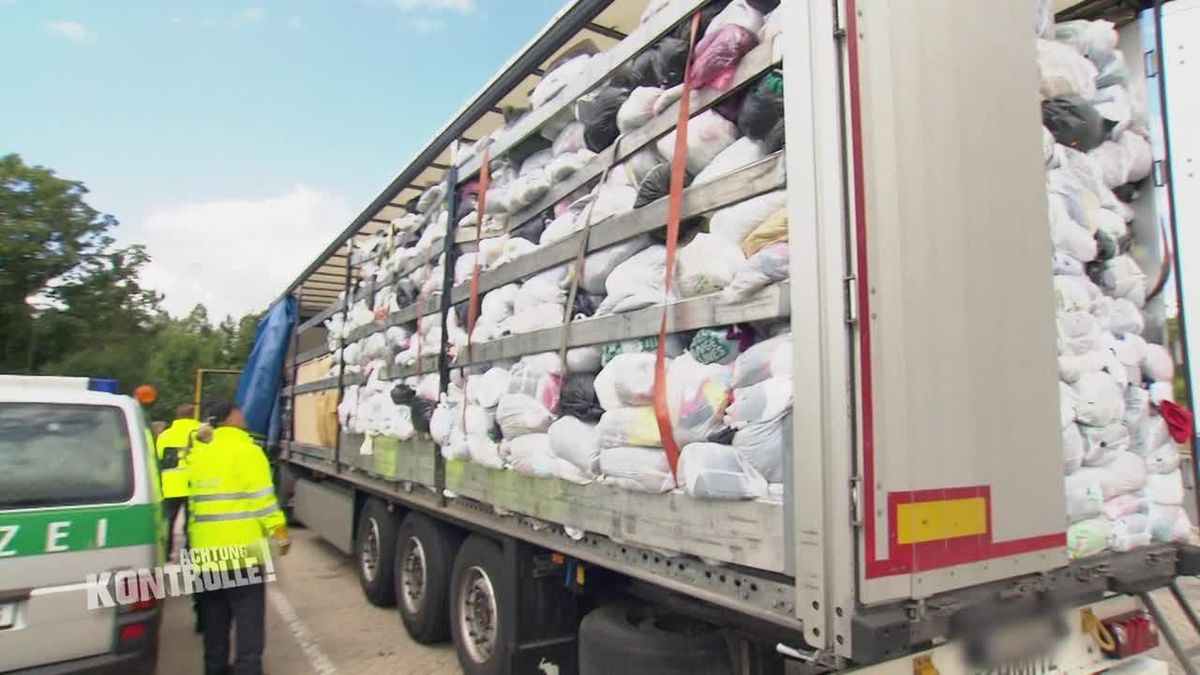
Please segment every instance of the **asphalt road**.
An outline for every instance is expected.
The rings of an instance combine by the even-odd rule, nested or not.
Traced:
[[[430,647],[416,644],[405,633],[396,610],[376,608],[366,602],[359,587],[351,559],[318,538],[310,531],[297,528],[292,533],[294,544],[290,553],[277,562],[277,580],[268,587],[265,671],[272,675],[313,673],[317,675],[395,674],[428,675],[460,672],[453,649],[449,644]],[[194,632],[190,598],[169,599],[165,608],[158,673],[201,675],[203,671],[201,637]],[[1171,595],[1162,591],[1155,596],[1195,661],[1200,659],[1200,636],[1193,633]],[[1194,606],[1200,608],[1200,579],[1186,579],[1181,583]],[[1172,663],[1172,673],[1183,673],[1164,646],[1153,655]]]
[[[416,644],[405,633],[396,610],[376,608],[363,599],[351,560],[307,530],[297,528],[292,533],[294,544],[288,555],[277,561],[277,580],[268,587],[265,670],[270,675],[315,673],[319,675],[394,674],[432,675],[461,672],[451,645],[428,647]],[[158,673],[177,675],[201,675],[203,671],[201,638],[194,631],[190,598],[173,598],[165,605]]]

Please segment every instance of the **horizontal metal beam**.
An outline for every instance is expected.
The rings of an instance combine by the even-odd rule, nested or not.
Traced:
[[[617,30],[593,22],[586,25],[584,28],[591,32],[620,41],[626,38],[627,34]]]

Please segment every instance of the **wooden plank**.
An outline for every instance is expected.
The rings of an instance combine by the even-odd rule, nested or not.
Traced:
[[[680,491],[663,494],[638,493],[602,483],[580,485],[553,478],[528,477],[511,471],[490,469],[470,462],[448,461],[446,465],[446,488],[453,493],[511,512],[605,536],[620,542],[782,573],[785,567],[782,503],[772,501],[717,501],[693,499]]]
[[[408,441],[384,436],[373,437],[369,454],[362,454],[364,436],[360,434],[342,433],[343,458],[346,463],[372,476],[393,482],[406,481],[426,485],[433,485],[434,480],[436,445],[427,434],[419,434]]]

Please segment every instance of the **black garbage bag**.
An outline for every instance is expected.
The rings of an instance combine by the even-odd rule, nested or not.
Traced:
[[[1095,261],[1097,263],[1102,263],[1112,259],[1123,253],[1125,247],[1121,240],[1107,233],[1098,231],[1094,236],[1097,243],[1097,255]]]
[[[732,445],[735,432],[734,428],[724,427],[709,435],[707,439],[708,442],[726,445]]]
[[[1101,145],[1107,136],[1107,131],[1105,121],[1092,104],[1079,96],[1065,96],[1042,102],[1043,123],[1058,143],[1083,152],[1087,152]]]
[[[649,86],[669,88],[682,83],[688,54],[688,46],[685,40],[668,35],[618,68],[611,77],[609,82],[610,86],[632,89],[641,86]]]
[[[405,277],[398,280],[394,286],[400,306],[405,306],[412,303],[416,300],[419,290],[414,282],[409,277]]]
[[[474,193],[460,198],[456,209],[455,218],[456,222],[461,220],[476,210],[478,203],[478,197]]]
[[[764,15],[776,9],[782,1],[780,0],[746,0],[746,4],[757,10]]]
[[[1123,202],[1130,204],[1134,202],[1140,195],[1140,191],[1136,184],[1128,183],[1127,184],[1119,186],[1113,190],[1116,197]]]
[[[412,422],[416,431],[427,434],[430,433],[430,421],[435,410],[436,404],[425,400],[419,397],[414,397],[409,405],[412,410]]]
[[[595,294],[589,293],[581,289],[577,289],[573,307],[573,317],[590,317],[594,315],[596,310],[605,298],[603,294]]]
[[[776,125],[782,122],[784,114],[784,79],[781,71],[774,71],[763,76],[751,87],[742,104],[737,121],[738,127],[742,134],[756,140],[766,140]]]
[[[416,396],[415,390],[408,386],[403,384],[398,384],[391,390],[390,395],[393,403],[397,405],[411,405]]]
[[[688,45],[685,40],[670,36],[665,36],[654,46],[654,73],[656,78],[655,85],[664,88],[670,88],[682,83],[688,56]]]
[[[547,225],[553,218],[547,219],[546,213],[541,216],[534,218],[519,227],[513,229],[510,233],[510,238],[517,237],[522,238],[534,243],[538,243],[544,230]]]
[[[630,90],[622,87],[604,86],[579,99],[576,105],[576,116],[584,126],[584,138],[588,149],[594,152],[600,152],[612,144],[620,134],[616,122],[618,111],[629,96]]]
[[[780,119],[772,128],[770,132],[763,141],[766,152],[771,153],[776,152],[783,148],[785,144],[785,129],[784,120]]]
[[[700,13],[700,21],[696,38],[698,44],[700,39],[705,33],[713,18],[727,7],[732,0],[715,0],[704,7]],[[691,20],[687,19],[680,23],[673,32],[673,36],[684,41],[688,40],[690,32]]]
[[[634,208],[640,208],[669,194],[670,187],[671,167],[670,162],[662,162],[648,172],[639,186]],[[704,226],[705,220],[701,215],[681,220],[679,238],[680,244],[690,240],[692,236]],[[660,242],[665,241],[667,228],[663,227],[649,233],[651,237]],[[685,171],[684,186],[690,185],[693,177]]]
[[[641,86],[653,86],[657,79],[654,63],[656,56],[652,47],[634,57],[617,68],[610,77],[608,84],[614,87],[631,89]]]
[[[587,373],[576,373],[567,375],[563,385],[560,396],[560,410],[562,416],[572,416],[582,421],[592,424],[598,423],[605,410],[600,405],[594,389],[594,383],[595,375]]]

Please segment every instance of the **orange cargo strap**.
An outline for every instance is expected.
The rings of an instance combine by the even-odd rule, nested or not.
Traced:
[[[478,304],[480,287],[480,259],[481,251],[478,243],[482,241],[483,223],[486,206],[486,195],[490,185],[490,145],[484,147],[482,156],[478,189],[476,231],[476,249],[474,257],[468,309],[467,332],[467,364],[473,360],[473,332],[478,318],[479,308]],[[466,429],[467,397],[467,380],[464,374],[463,381],[462,430],[465,435]]]
[[[675,146],[671,169],[666,240],[666,256],[663,306],[656,354],[653,405],[662,443],[672,474],[676,476],[680,450],[673,434],[666,389],[666,342],[671,291],[682,210],[682,194],[684,183],[687,154],[687,134],[690,115],[691,76],[692,62],[700,16],[698,12],[692,16],[690,32],[688,58],[685,68],[682,93],[679,103],[679,115],[676,130]]]

